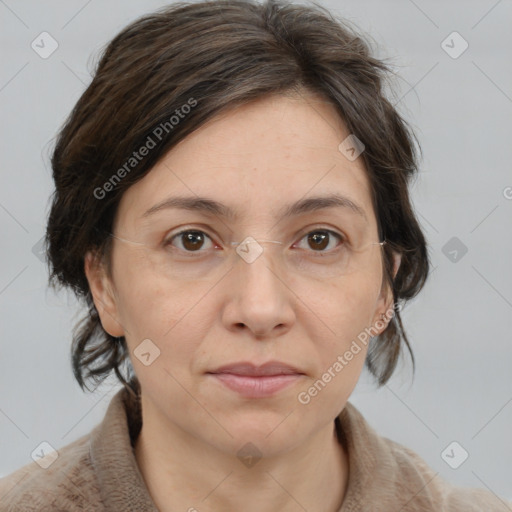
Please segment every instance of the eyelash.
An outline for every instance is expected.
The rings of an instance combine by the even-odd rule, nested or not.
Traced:
[[[315,255],[320,257],[337,252],[337,249],[344,244],[347,240],[345,236],[332,230],[324,228],[316,228],[305,233],[299,240],[300,241],[309,235],[316,233],[327,233],[339,239],[340,243],[336,248],[329,251],[322,250],[318,251],[311,250],[309,251]],[[163,244],[165,247],[170,246],[175,247],[171,245],[174,240],[187,233],[199,233],[204,235],[214,243],[213,239],[205,231],[198,229],[193,229],[189,228],[176,233],[168,238]],[[200,249],[196,251],[187,251],[186,249],[176,248],[176,249],[194,257],[195,254],[200,255],[206,251]]]

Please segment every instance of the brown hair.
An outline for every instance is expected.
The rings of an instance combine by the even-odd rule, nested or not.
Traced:
[[[52,158],[55,187],[46,235],[50,268],[50,284],[70,287],[87,305],[88,313],[75,328],[72,351],[73,372],[82,389],[87,388],[86,381],[102,382],[113,369],[124,386],[134,389],[138,384],[130,362],[124,337],[116,338],[104,331],[92,298],[84,270],[84,255],[92,249],[109,263],[112,224],[121,196],[133,184],[145,176],[166,153],[182,139],[219,113],[268,95],[310,91],[333,103],[350,132],[366,145],[362,155],[371,185],[372,198],[381,238],[388,242],[384,246],[384,280],[390,284],[395,302],[405,303],[420,291],[428,277],[429,265],[426,242],[410,203],[407,185],[417,170],[417,153],[414,134],[384,94],[384,81],[391,70],[386,63],[371,56],[369,44],[344,20],[338,19],[316,3],[306,6],[274,0],[261,4],[251,0],[217,0],[191,3],[177,3],[138,19],[119,33],[104,49],[92,81],[78,101],[58,136]],[[386,383],[395,369],[403,343],[408,348],[414,368],[414,357],[402,324],[399,310],[383,332],[371,340],[366,361],[367,367],[380,386]],[[402,255],[401,265],[394,281],[392,249]],[[142,157],[134,158],[138,149],[148,145],[149,137],[155,145]]]

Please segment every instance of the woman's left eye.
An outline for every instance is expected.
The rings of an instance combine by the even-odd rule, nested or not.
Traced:
[[[305,235],[301,240],[301,241],[306,239],[308,246],[313,249],[314,252],[329,252],[323,249],[329,246],[334,236],[339,241],[344,242],[344,238],[339,234],[333,231],[329,230],[318,229],[310,232]]]

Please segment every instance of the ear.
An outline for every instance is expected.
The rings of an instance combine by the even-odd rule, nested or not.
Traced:
[[[103,263],[95,253],[90,251],[85,255],[84,264],[84,269],[89,285],[95,306],[98,312],[103,329],[112,336],[119,337],[124,335],[124,331],[123,327],[119,321],[119,316],[116,297],[114,291],[113,283],[107,273]]]
[[[373,335],[375,336],[379,335],[386,329],[389,322],[394,315],[393,294],[390,285],[386,282],[384,282],[381,289],[372,323],[372,330],[377,333]],[[393,268],[393,279],[395,278],[401,263],[401,254],[393,252],[393,257],[394,261]]]

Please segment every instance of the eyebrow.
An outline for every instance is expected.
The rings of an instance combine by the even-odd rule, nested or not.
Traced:
[[[367,221],[368,220],[365,210],[359,205],[347,197],[339,194],[330,194],[323,196],[318,196],[302,199],[294,203],[284,206],[279,212],[277,216],[279,220],[290,217],[311,212],[334,207],[345,208],[362,217]],[[233,220],[237,217],[237,212],[228,206],[210,198],[196,196],[194,197],[178,196],[167,198],[148,209],[141,217],[146,217],[154,213],[164,209],[173,208],[212,214]]]

